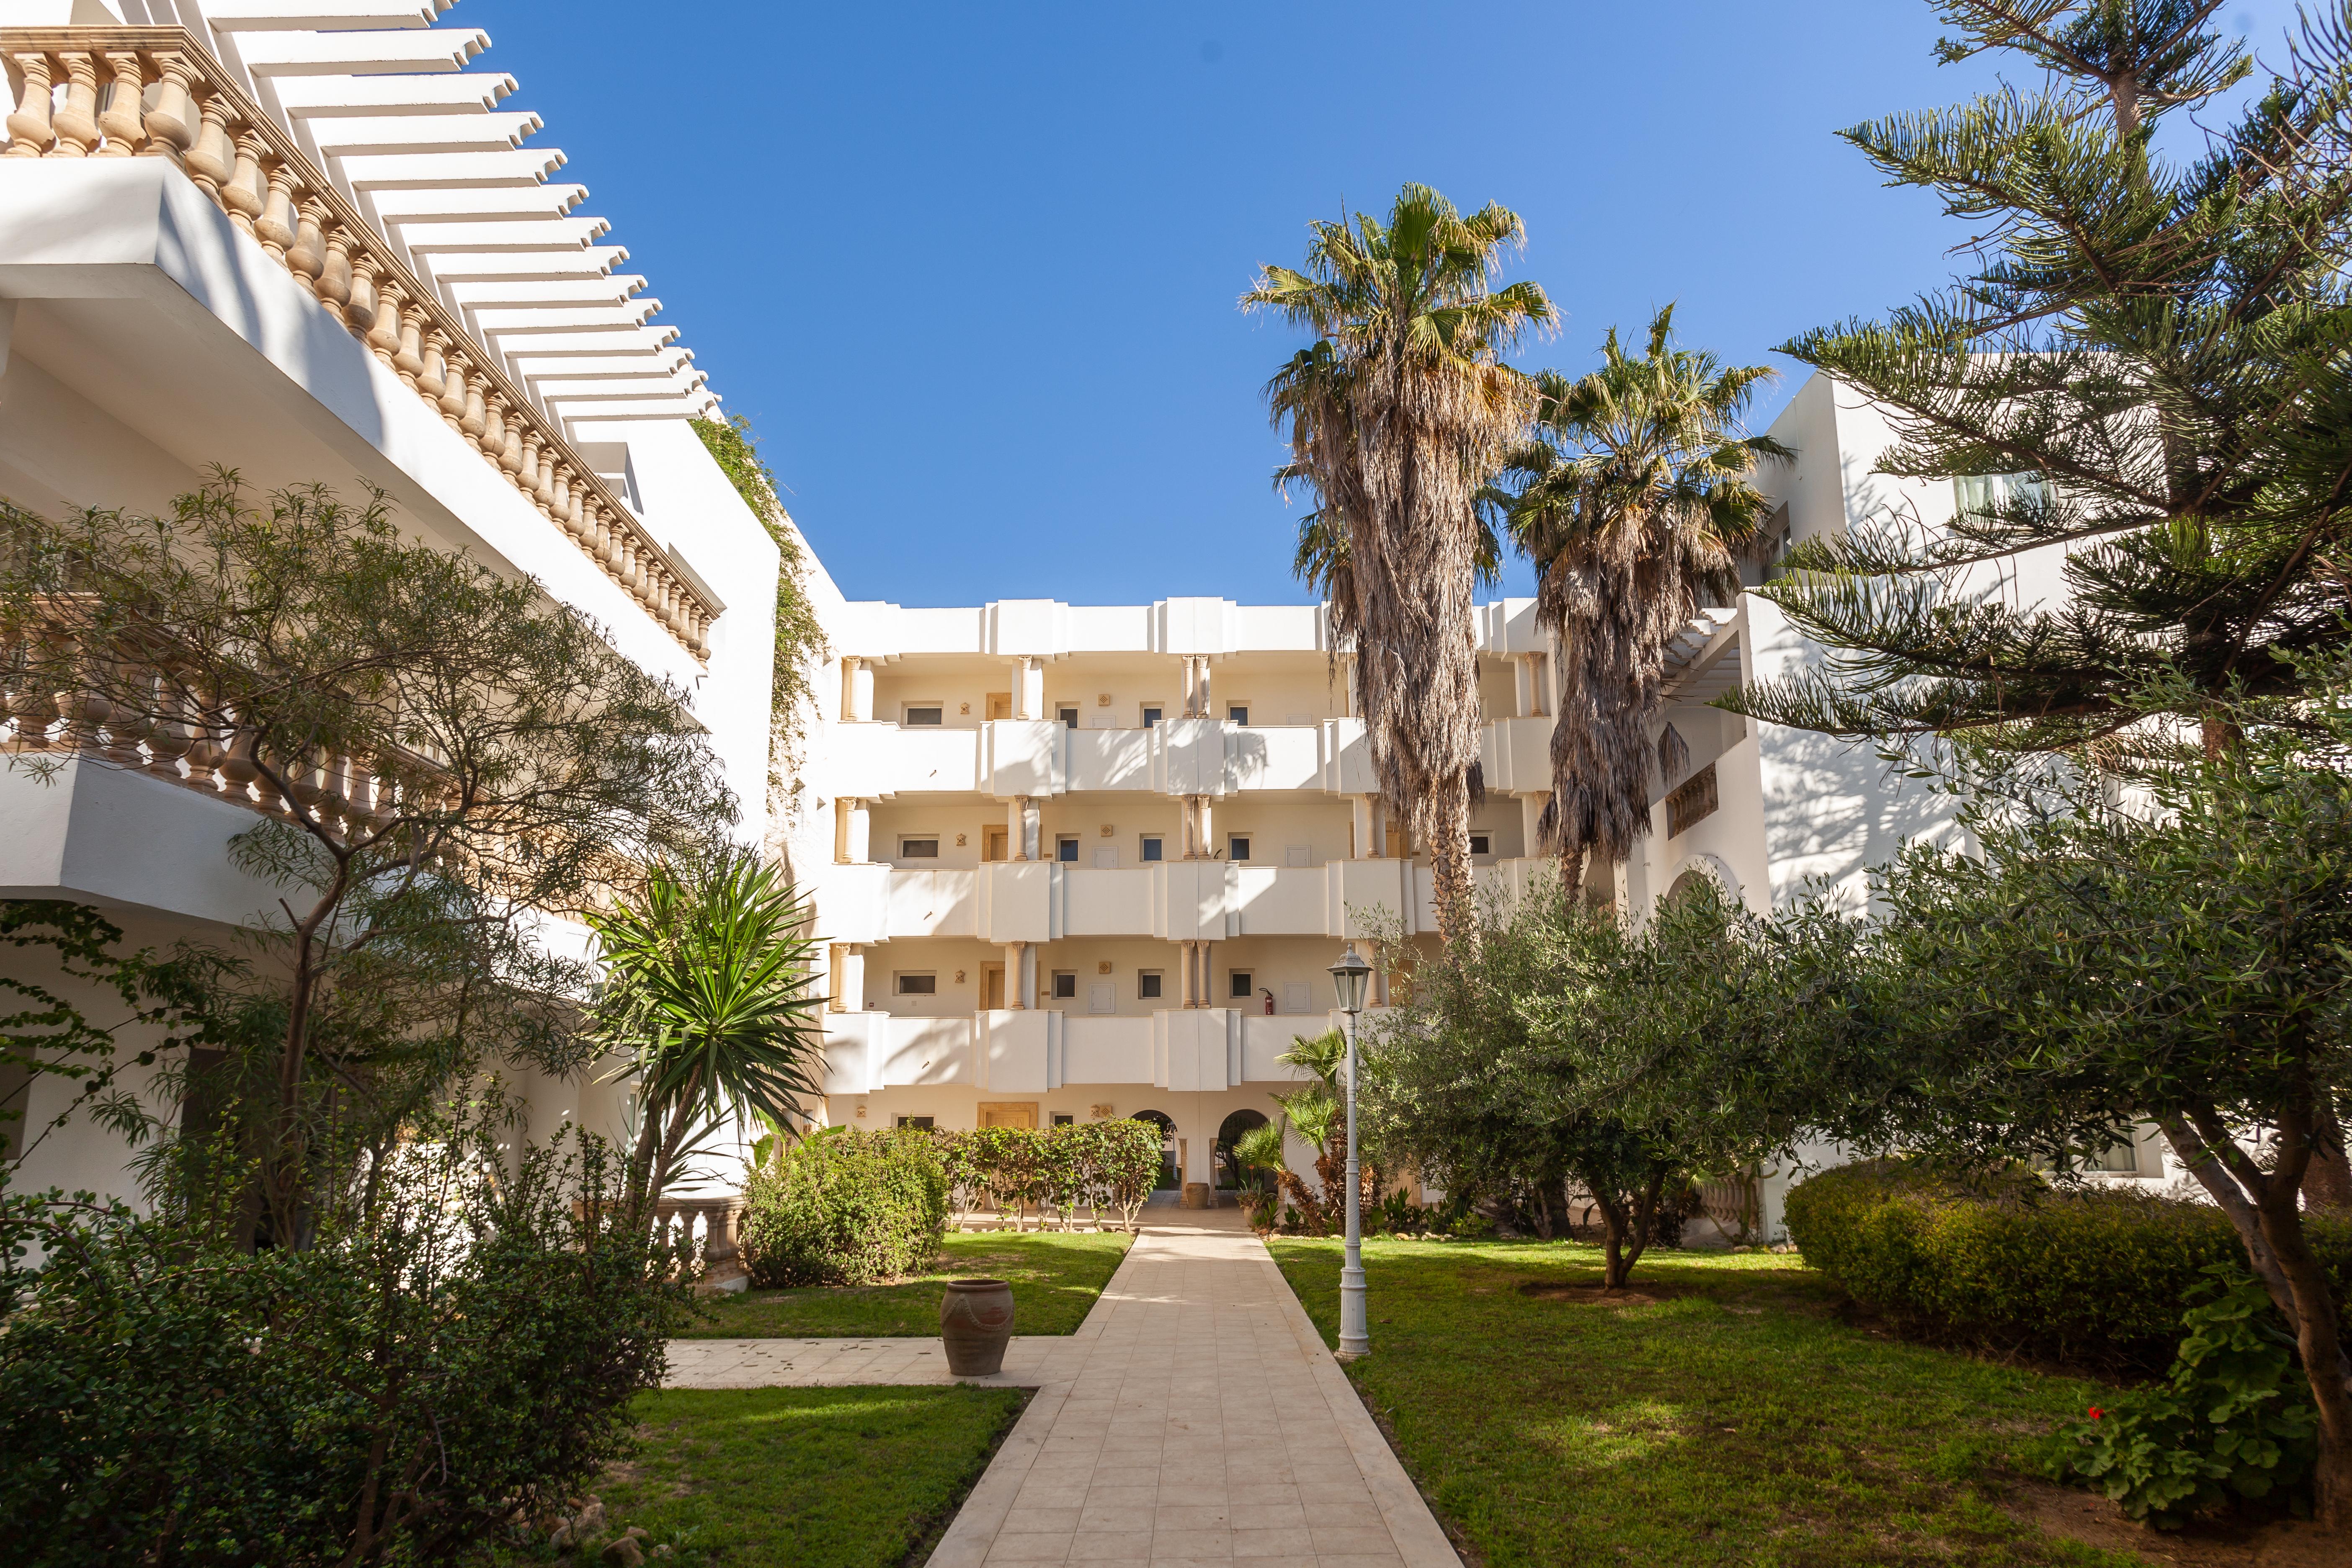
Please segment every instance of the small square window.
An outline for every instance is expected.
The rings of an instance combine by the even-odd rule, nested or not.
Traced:
[[[910,727],[927,726],[937,727],[943,724],[943,705],[935,704],[918,706],[910,705],[904,708],[904,723]]]
[[[940,854],[940,839],[936,837],[903,837],[900,842],[900,858],[938,858]]]
[[[1248,999],[1255,995],[1254,976],[1252,972],[1234,971],[1230,973],[1229,996],[1234,999]]]
[[[901,1114],[895,1118],[894,1125],[898,1128],[908,1129],[932,1130],[935,1126],[935,1117],[927,1115],[919,1116]]]
[[[1250,722],[1250,709],[1245,705],[1234,704],[1228,707],[1228,721],[1238,726],[1247,726]]]
[[[1057,838],[1056,847],[1056,858],[1063,863],[1076,864],[1079,858],[1079,840],[1074,836],[1064,836]]]
[[[1052,976],[1052,994],[1055,999],[1074,1000],[1076,995],[1077,977],[1074,972],[1055,972]]]
[[[1074,1126],[1076,1120],[1074,1113],[1051,1113],[1051,1124],[1054,1127]]]
[[[1076,730],[1079,726],[1079,709],[1072,706],[1063,706],[1056,709],[1057,719],[1067,728]]]
[[[1162,972],[1145,971],[1139,973],[1139,998],[1144,1000],[1160,999],[1162,995]]]
[[[937,994],[937,977],[936,973],[901,973],[897,976],[896,993],[904,995],[933,995]]]
[[[1229,858],[1235,862],[1247,862],[1251,858],[1251,838],[1245,835],[1229,836]]]
[[[1150,729],[1159,725],[1163,720],[1164,710],[1162,707],[1156,705],[1146,705],[1141,710],[1141,721],[1143,729]]]
[[[1486,834],[1471,834],[1469,837],[1470,853],[1474,855],[1486,855],[1491,853],[1491,837]]]
[[[1147,863],[1161,861],[1164,858],[1162,838],[1158,836],[1144,836],[1140,840],[1140,859]]]

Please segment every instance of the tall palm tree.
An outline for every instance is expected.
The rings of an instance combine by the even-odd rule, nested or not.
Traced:
[[[588,918],[606,972],[594,1018],[598,1041],[626,1059],[609,1078],[632,1079],[639,1130],[631,1169],[633,1199],[650,1209],[695,1142],[730,1112],[753,1112],[782,1130],[806,1119],[805,1102],[823,1095],[823,999],[814,986],[805,906],[776,866],[738,850],[689,873],[657,865],[635,896]]]
[[[1282,368],[1265,388],[1275,424],[1289,427],[1295,473],[1318,492],[1319,540],[1301,536],[1303,574],[1326,590],[1333,640],[1353,639],[1355,697],[1385,803],[1431,856],[1439,927],[1446,940],[1475,940],[1467,817],[1477,782],[1479,717],[1472,605],[1485,531],[1475,500],[1525,431],[1537,402],[1532,383],[1499,360],[1525,330],[1556,320],[1544,290],[1530,281],[1493,288],[1501,250],[1525,237],[1520,217],[1495,204],[1465,217],[1429,186],[1406,184],[1384,223],[1368,215],[1314,223],[1304,270],[1266,266],[1241,301],[1244,309],[1271,310],[1318,337]]]
[[[1560,655],[1556,722],[1550,745],[1554,789],[1542,823],[1570,891],[1580,887],[1590,852],[1593,870],[1622,862],[1649,826],[1653,751],[1666,772],[1679,767],[1671,729],[1654,749],[1649,733],[1662,703],[1665,653],[1705,602],[1726,603],[1738,593],[1740,556],[1756,543],[1769,504],[1749,480],[1761,461],[1794,456],[1771,437],[1742,436],[1738,422],[1769,367],[1724,367],[1715,355],[1673,346],[1671,303],[1654,316],[1644,355],[1628,356],[1612,328],[1600,368],[1574,380],[1549,371],[1538,377],[1538,437],[1511,459],[1500,500],[1514,543],[1538,571],[1538,622],[1556,635]]]

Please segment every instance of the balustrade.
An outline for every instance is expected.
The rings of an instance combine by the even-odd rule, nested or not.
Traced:
[[[652,1233],[656,1244],[674,1247],[683,1258],[699,1263],[706,1281],[737,1273],[740,1270],[740,1226],[742,1201],[740,1197],[725,1196],[712,1198],[665,1197],[656,1202]]]
[[[553,427],[371,225],[192,35],[177,27],[0,28],[0,53],[20,82],[16,109],[4,120],[9,141],[0,157],[54,158],[162,156],[176,163],[198,189],[339,317],[361,342],[514,483],[518,490],[698,658],[708,658],[708,633],[716,612]]]

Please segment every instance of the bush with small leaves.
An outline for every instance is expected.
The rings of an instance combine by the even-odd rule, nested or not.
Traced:
[[[870,1284],[914,1271],[934,1256],[945,1232],[949,1185],[934,1141],[921,1130],[865,1131],[837,1126],[814,1132],[791,1147],[772,1167],[752,1172],[747,1179],[740,1245],[752,1282],[763,1288]]]

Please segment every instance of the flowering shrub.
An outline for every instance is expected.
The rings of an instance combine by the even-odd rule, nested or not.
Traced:
[[[2261,1282],[2231,1265],[2214,1264],[2192,1293],[2216,1296],[2183,1315],[2184,1338],[2168,1378],[2153,1387],[2124,1393],[2054,1434],[2054,1475],[2098,1489],[2132,1518],[2167,1528],[2236,1499],[2273,1500],[2306,1512],[2316,1446],[2317,1416],[2304,1375],[2293,1364],[2294,1342],[2276,1322],[2274,1310]]]
[[[1047,1130],[989,1128],[931,1134],[954,1202],[957,1226],[983,1205],[992,1204],[1019,1226],[1023,1206],[1033,1202],[1041,1209],[1041,1229],[1049,1216],[1058,1228],[1071,1228],[1081,1207],[1091,1209],[1099,1225],[1108,1210],[1118,1209],[1124,1226],[1130,1230],[1159,1174],[1160,1131],[1148,1123],[1122,1120],[1066,1125]]]

